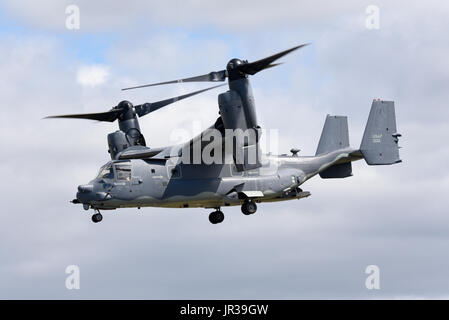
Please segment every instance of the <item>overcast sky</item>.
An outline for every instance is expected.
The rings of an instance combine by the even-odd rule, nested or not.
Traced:
[[[0,165],[2,205],[0,229],[0,298],[135,298],[139,299],[202,298],[276,299],[285,298],[449,298],[449,212],[448,128],[449,44],[449,5],[441,1],[241,1],[94,1],[4,1],[0,1],[0,94],[2,102],[0,122],[0,144],[3,150]],[[353,178],[330,180],[312,179],[302,186],[313,195],[307,199],[260,205],[256,215],[244,216],[238,207],[225,208],[225,222],[211,226],[206,209],[123,209],[105,213],[102,223],[92,224],[90,212],[68,202],[75,197],[77,185],[89,182],[108,159],[106,135],[118,128],[116,124],[71,120],[41,120],[45,115],[105,111],[124,99],[137,103],[154,101],[205,87],[200,84],[187,84],[120,92],[121,87],[200,74],[223,69],[231,57],[254,60],[308,41],[311,45],[283,58],[284,64],[251,77],[260,125],[267,129],[279,129],[281,153],[297,146],[303,155],[314,155],[326,114],[348,115],[351,145],[358,148],[373,98],[395,101],[403,164],[373,168],[360,161],[353,164]],[[178,103],[145,117],[139,122],[151,148],[171,144],[170,134],[177,128],[192,130],[192,123],[198,121],[206,128],[217,118],[217,94],[225,90],[221,88]],[[65,289],[65,267],[78,264],[81,274],[81,290]],[[380,267],[380,290],[365,289],[365,267],[374,264]],[[80,30],[67,30],[65,9],[71,3],[80,8]],[[367,29],[367,5],[376,5],[380,10],[380,29]]]

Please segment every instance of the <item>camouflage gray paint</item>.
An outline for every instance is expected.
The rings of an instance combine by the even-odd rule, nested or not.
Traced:
[[[176,146],[159,149],[156,155],[148,159],[114,160],[102,167],[99,176],[86,185],[79,186],[75,202],[83,203],[85,207],[104,210],[128,207],[160,207],[181,208],[190,207],[219,208],[225,206],[243,205],[249,199],[257,203],[289,200],[307,197],[311,194],[302,190],[300,186],[319,173],[322,178],[344,178],[352,175],[351,161],[363,159],[370,165],[380,165],[400,163],[397,144],[399,135],[396,131],[394,102],[374,100],[360,148],[356,149],[350,148],[347,121],[347,117],[337,116],[327,116],[315,156],[262,155],[261,166],[252,170],[238,171],[229,154],[224,164],[184,164],[179,156],[171,156],[173,148],[180,148]]]

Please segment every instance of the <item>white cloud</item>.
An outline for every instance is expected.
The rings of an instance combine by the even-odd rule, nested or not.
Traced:
[[[88,66],[81,66],[78,70],[76,76],[78,83],[84,86],[93,87],[103,84],[107,79],[109,75],[109,67],[100,65],[92,65]]]

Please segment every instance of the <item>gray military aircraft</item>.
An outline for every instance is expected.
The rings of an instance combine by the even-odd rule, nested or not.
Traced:
[[[228,80],[229,90],[218,95],[219,116],[215,123],[196,137],[182,144],[159,148],[148,148],[140,130],[138,118],[177,101],[217,87],[213,87],[157,102],[133,106],[129,101],[123,101],[107,112],[53,116],[46,118],[75,118],[114,122],[118,120],[119,130],[108,135],[108,144],[111,161],[102,166],[96,178],[84,185],[80,185],[73,203],[82,203],[85,210],[94,209],[92,221],[96,223],[102,220],[101,210],[135,207],[193,208],[198,207],[214,209],[208,218],[213,225],[224,221],[224,215],[220,208],[239,205],[244,215],[251,215],[257,211],[257,203],[281,201],[310,197],[310,193],[299,188],[304,182],[318,174],[322,178],[344,178],[352,175],[351,162],[364,158],[368,165],[387,165],[401,162],[399,155],[398,139],[401,135],[396,130],[394,101],[373,100],[371,109],[360,147],[356,149],[349,147],[347,116],[327,115],[315,156],[298,156],[299,149],[291,149],[291,155],[275,155],[262,153],[259,144],[261,129],[257,122],[255,104],[248,76],[278,65],[275,61],[281,57],[304,46],[301,45],[263,59],[252,62],[236,59],[229,60],[225,70],[189,78],[122,89],[126,90],[165,84],[185,82],[215,82]]]

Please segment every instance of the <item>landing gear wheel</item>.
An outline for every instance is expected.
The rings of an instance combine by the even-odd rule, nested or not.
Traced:
[[[213,224],[217,224],[223,222],[224,218],[224,213],[219,210],[212,212],[209,216],[209,221]]]
[[[251,200],[246,200],[242,205],[241,210],[243,214],[248,215],[254,214],[257,210],[257,206],[255,202]]]
[[[92,217],[92,221],[95,223],[97,223],[103,220],[101,219],[103,218],[101,214],[99,213],[94,214]]]

